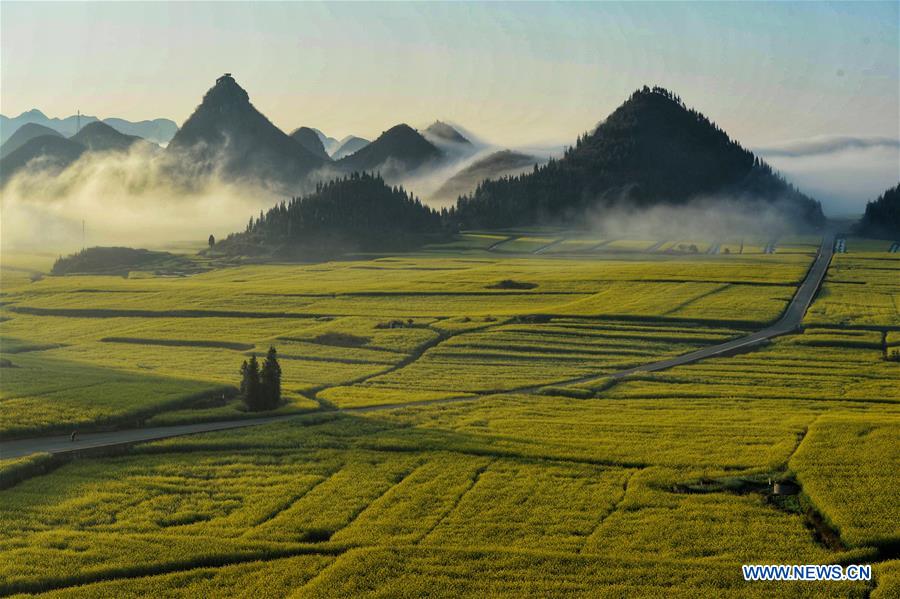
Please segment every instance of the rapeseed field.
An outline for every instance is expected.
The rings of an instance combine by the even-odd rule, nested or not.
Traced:
[[[379,597],[444,596],[891,597],[900,584],[896,553],[900,530],[896,504],[900,410],[900,363],[888,360],[888,349],[900,345],[900,260],[866,245],[837,255],[801,329],[740,354],[619,378],[617,372],[739,337],[777,320],[815,256],[816,239],[785,239],[764,255],[764,241],[710,240],[605,239],[540,229],[472,232],[411,254],[310,265],[243,265],[182,277],[27,277],[4,269],[0,328],[1,386],[0,436],[8,438],[246,418],[236,390],[240,362],[275,345],[282,362],[286,419],[266,425],[171,438],[77,459],[36,456],[0,461],[0,593],[68,597],[212,596]],[[872,582],[746,583],[740,574],[743,563],[873,563],[876,577]],[[799,495],[772,497],[772,480],[796,481]],[[698,245],[698,253],[677,251],[686,241]]]

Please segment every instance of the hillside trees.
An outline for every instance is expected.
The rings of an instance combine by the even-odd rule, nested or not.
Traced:
[[[772,204],[799,224],[818,226],[824,221],[820,205],[791,186],[767,164],[732,139],[719,127],[699,112],[686,106],[677,95],[659,87],[645,88],[637,91],[592,132],[578,138],[575,146],[566,150],[563,156],[527,173],[482,182],[472,194],[461,197],[448,216],[462,228],[489,228],[528,225],[550,221],[577,222],[594,209],[622,207],[638,209],[660,204],[683,205],[697,198],[716,197],[756,205],[763,203]]]
[[[857,227],[859,233],[866,236],[885,238],[895,240],[900,238],[900,183],[896,186],[887,190],[875,200],[868,203],[864,214]]]

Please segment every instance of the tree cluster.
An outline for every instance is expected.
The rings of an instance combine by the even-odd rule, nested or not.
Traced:
[[[867,204],[864,214],[857,228],[859,233],[866,236],[879,237],[894,240],[900,240],[900,183],[896,186],[887,190],[875,200]]]
[[[241,395],[248,409],[252,411],[262,411],[274,409],[281,403],[281,368],[277,359],[277,353],[275,347],[270,347],[261,366],[254,353],[249,360],[244,361],[241,367],[241,380],[240,389]]]
[[[626,203],[632,208],[659,203],[682,204],[698,196],[720,194],[739,199],[743,197],[790,204],[799,219],[816,226],[824,220],[819,204],[796,190],[755,155],[730,139],[724,131],[697,111],[686,107],[679,97],[664,89],[644,87],[636,92],[591,133],[579,137],[575,146],[567,149],[561,159],[553,160],[529,173],[482,182],[471,195],[461,197],[448,216],[464,228],[505,227],[551,221],[576,221],[592,208]]]
[[[319,183],[313,193],[278,204],[255,219],[251,218],[243,235],[245,239],[268,245],[307,243],[311,240],[332,237],[352,239],[360,248],[377,248],[401,235],[418,235],[442,232],[442,214],[430,208],[399,186],[389,187],[380,176],[366,173],[354,173],[327,183]]]

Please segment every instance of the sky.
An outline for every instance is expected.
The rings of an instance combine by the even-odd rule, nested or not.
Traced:
[[[639,2],[619,3],[192,3],[26,3],[0,2],[0,112],[10,117],[35,107],[52,117],[81,113],[135,120],[166,117],[182,124],[218,75],[229,71],[248,92],[254,105],[286,132],[305,124],[338,138],[351,134],[372,138],[401,121],[420,128],[437,119],[454,122],[497,145],[516,146],[567,143],[593,127],[641,85],[661,85],[674,91],[750,148],[835,136],[900,138],[900,2],[798,3]]]

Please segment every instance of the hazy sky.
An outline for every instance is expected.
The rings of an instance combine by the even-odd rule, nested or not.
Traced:
[[[75,112],[132,119],[169,117],[181,124],[219,74],[228,71],[247,89],[255,106],[285,130],[309,124],[337,137],[353,133],[371,138],[399,121],[420,127],[437,118],[456,122],[494,142],[507,145],[569,141],[595,124],[644,83],[670,87],[748,146],[827,135],[900,137],[898,62],[900,3],[690,3],[506,4],[463,3],[437,4],[176,3],[39,4],[0,2],[0,110],[9,117],[36,106],[50,116],[66,116]]]

